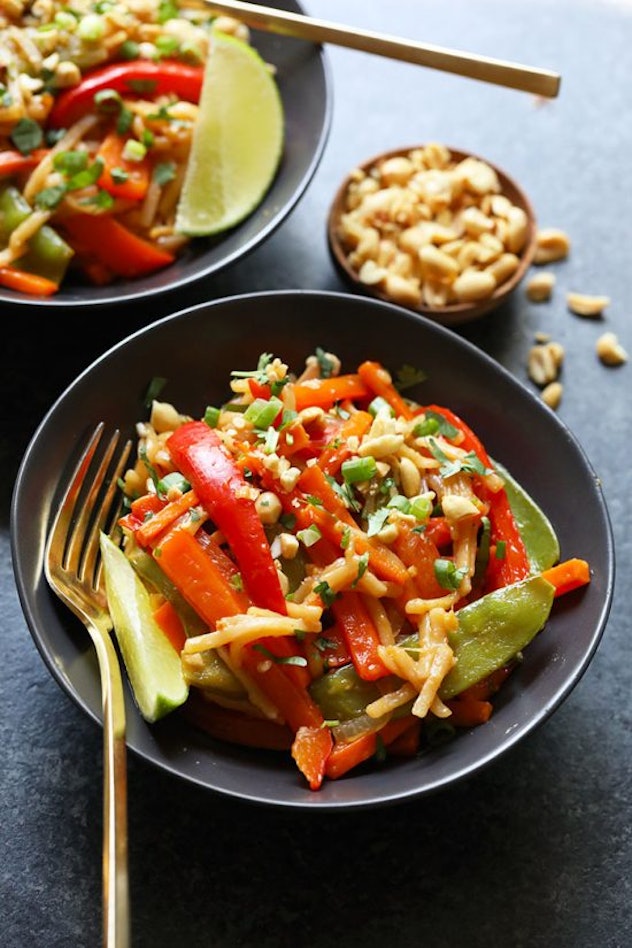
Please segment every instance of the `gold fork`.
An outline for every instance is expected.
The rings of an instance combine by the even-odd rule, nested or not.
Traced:
[[[112,623],[107,609],[99,551],[99,532],[111,532],[121,508],[118,502],[118,480],[124,471],[131,447],[130,440],[121,445],[120,433],[116,430],[106,443],[103,438],[104,424],[100,423],[93,432],[81,456],[58,509],[48,538],[45,559],[45,574],[50,587],[84,624],[91,636],[97,655],[101,679],[104,764],[103,782],[103,944],[109,948],[127,948],[130,936],[130,924],[127,855],[127,792],[124,694],[120,666],[111,636]]]

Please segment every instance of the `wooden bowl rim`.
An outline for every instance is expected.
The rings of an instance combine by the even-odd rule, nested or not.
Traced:
[[[459,161],[469,157],[483,162],[494,170],[500,181],[502,194],[508,197],[511,202],[526,211],[528,222],[528,234],[526,244],[519,256],[519,266],[509,279],[499,285],[487,299],[471,303],[456,303],[441,307],[431,307],[423,303],[418,306],[396,304],[446,325],[456,325],[476,319],[502,304],[518,285],[531,265],[535,254],[537,225],[534,211],[530,199],[516,181],[501,168],[490,160],[475,153],[446,146],[452,159]],[[355,172],[360,169],[366,173],[376,164],[393,157],[405,156],[426,146],[417,144],[412,146],[395,148],[378,154],[354,166],[337,189],[327,217],[327,231],[329,248],[336,264],[348,281],[364,293],[391,303],[397,302],[380,288],[361,283],[357,273],[349,264],[337,234],[337,227],[346,193]]]

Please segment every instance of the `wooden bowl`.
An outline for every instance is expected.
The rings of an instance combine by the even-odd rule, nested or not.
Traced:
[[[526,215],[526,237],[523,245],[516,255],[519,259],[518,267],[485,298],[467,302],[455,301],[440,305],[432,305],[422,299],[418,304],[397,299],[382,286],[363,282],[359,276],[359,270],[348,260],[353,248],[342,235],[341,218],[347,209],[346,201],[350,185],[359,178],[359,173],[367,176],[386,160],[402,156],[406,157],[425,146],[413,146],[393,150],[376,156],[359,165],[347,176],[338,189],[330,209],[327,222],[328,246],[336,267],[345,279],[357,290],[366,295],[373,296],[392,303],[397,303],[447,326],[457,325],[477,319],[502,304],[519,284],[533,260],[536,241],[536,220],[530,201],[518,185],[504,171],[485,159],[473,154],[449,148],[451,166],[467,158],[472,158],[481,161],[495,172],[500,186],[500,194],[504,196],[515,206],[522,209]]]

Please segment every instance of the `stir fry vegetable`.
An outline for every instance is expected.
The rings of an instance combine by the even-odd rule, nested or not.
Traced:
[[[179,657],[188,692],[181,695],[181,713],[219,739],[258,747],[288,750],[312,790],[383,753],[415,755],[456,729],[484,724],[493,712],[493,696],[519,663],[522,652],[547,623],[555,598],[590,582],[589,566],[578,558],[559,563],[559,546],[550,522],[516,481],[494,464],[477,435],[447,407],[419,405],[403,397],[382,365],[368,361],[346,374],[335,356],[319,350],[298,378],[277,358],[263,354],[255,370],[232,372],[231,398],[222,406],[208,406],[201,421],[182,416],[171,404],[154,401],[150,421],[139,424],[139,459],[123,480],[129,508],[121,519],[125,556],[153,601],[153,622]],[[133,688],[144,685],[142,668],[128,669]]]

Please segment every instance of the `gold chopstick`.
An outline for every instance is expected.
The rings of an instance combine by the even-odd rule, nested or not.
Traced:
[[[238,0],[194,0],[193,6],[203,5],[215,13],[230,14],[253,28],[320,43],[326,42],[470,78],[551,98],[558,96],[561,79],[560,75],[549,70],[521,65],[516,63],[440,47],[384,34],[349,27],[327,21]]]

